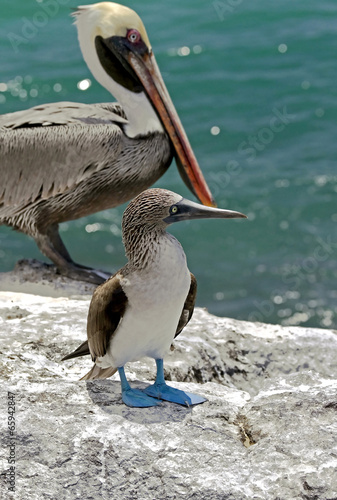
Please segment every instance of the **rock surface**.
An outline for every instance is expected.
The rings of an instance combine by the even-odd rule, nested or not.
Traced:
[[[89,357],[60,363],[61,358],[84,341],[89,297],[45,297],[20,293],[0,292],[1,457],[0,498],[31,499],[135,499],[284,500],[337,500],[337,336],[335,331],[251,323],[216,317],[199,308],[165,361],[166,376],[174,386],[206,396],[209,402],[190,409],[167,403],[152,409],[131,409],[121,404],[119,377],[97,382],[78,381],[92,365]],[[127,366],[128,377],[134,387],[143,387],[154,378],[154,360],[145,360]],[[14,495],[8,491],[9,467],[13,438],[15,445],[15,465],[16,489]],[[12,437],[8,428],[8,392],[14,394],[16,429]]]
[[[13,271],[0,273],[0,291],[28,293],[44,296],[62,297],[67,296],[78,296],[87,295],[91,296],[96,286],[88,283],[71,280],[59,274],[55,265],[46,263],[33,259],[22,259],[16,263]]]

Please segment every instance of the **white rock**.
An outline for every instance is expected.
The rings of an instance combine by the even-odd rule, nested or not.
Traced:
[[[165,360],[166,375],[174,386],[207,396],[209,402],[191,409],[168,403],[149,409],[131,409],[122,404],[118,377],[103,381],[85,382],[79,380],[91,366],[91,360],[82,358],[60,363],[60,359],[85,339],[86,321],[89,298],[45,297],[20,293],[0,292],[1,410],[1,471],[8,471],[10,437],[7,418],[7,391],[15,393],[16,409],[16,486],[15,499],[136,499],[297,500],[302,499],[331,500],[337,498],[337,336],[335,331],[250,323],[215,317],[200,308]],[[154,360],[144,360],[126,367],[132,386],[143,387],[154,378]],[[1,474],[1,498],[9,498],[6,476]]]

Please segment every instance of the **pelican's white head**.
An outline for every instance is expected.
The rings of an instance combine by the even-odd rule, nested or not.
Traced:
[[[131,137],[147,134],[156,131],[163,131],[163,127],[158,117],[139,82],[127,82],[128,70],[132,72],[119,50],[123,40],[132,45],[132,40],[139,36],[142,43],[142,49],[152,53],[150,42],[144,24],[136,12],[129,8],[112,2],[103,2],[90,5],[79,6],[74,15],[77,28],[80,47],[85,61],[96,80],[110,92],[123,106],[130,123],[126,126],[126,133]],[[107,44],[103,42],[113,39],[120,42],[119,47],[115,44]],[[134,86],[138,86],[136,92]]]
[[[85,44],[90,40],[94,45],[95,36],[100,36],[105,39],[114,36],[126,37],[128,30],[135,29],[141,34],[142,39],[151,51],[151,46],[143,22],[136,12],[125,6],[111,2],[102,2],[78,7],[74,14],[76,27],[77,26],[80,45],[82,50],[82,43]]]

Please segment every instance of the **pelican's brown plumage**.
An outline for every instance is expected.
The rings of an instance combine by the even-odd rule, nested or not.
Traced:
[[[174,155],[185,182],[205,205],[214,205],[213,200],[159,72],[145,28],[138,15],[129,8],[110,2],[79,7],[75,15],[80,45],[85,61],[96,79],[118,99],[119,103],[85,104],[66,102],[41,105],[27,110],[0,116],[0,223],[32,236],[43,253],[54,262],[61,272],[71,277],[100,283],[104,280],[102,275],[73,262],[59,235],[58,224],[116,206],[130,199],[153,184],[168,168]]]

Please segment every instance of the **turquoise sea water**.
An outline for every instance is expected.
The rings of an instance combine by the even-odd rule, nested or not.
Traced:
[[[249,216],[249,221],[195,221],[173,226],[170,231],[183,243],[190,268],[199,281],[198,304],[219,315],[293,325],[336,327],[337,271],[337,171],[336,167],[337,77],[337,8],[335,0],[279,0],[169,1],[131,0],[123,3],[137,10],[144,22],[165,81],[190,139],[196,155],[220,207],[242,211]],[[94,81],[82,59],[69,11],[78,4],[75,0],[2,0],[0,26],[0,112],[5,113],[43,103],[64,100],[95,102],[112,100],[111,96]],[[125,263],[120,231],[120,221],[124,206],[65,224],[61,228],[61,234],[74,259],[81,263],[113,271]],[[20,257],[42,258],[32,239],[0,226],[0,271],[10,270]],[[192,198],[183,184],[174,164],[157,184]],[[84,79],[90,79],[91,84],[85,91],[78,88]]]

